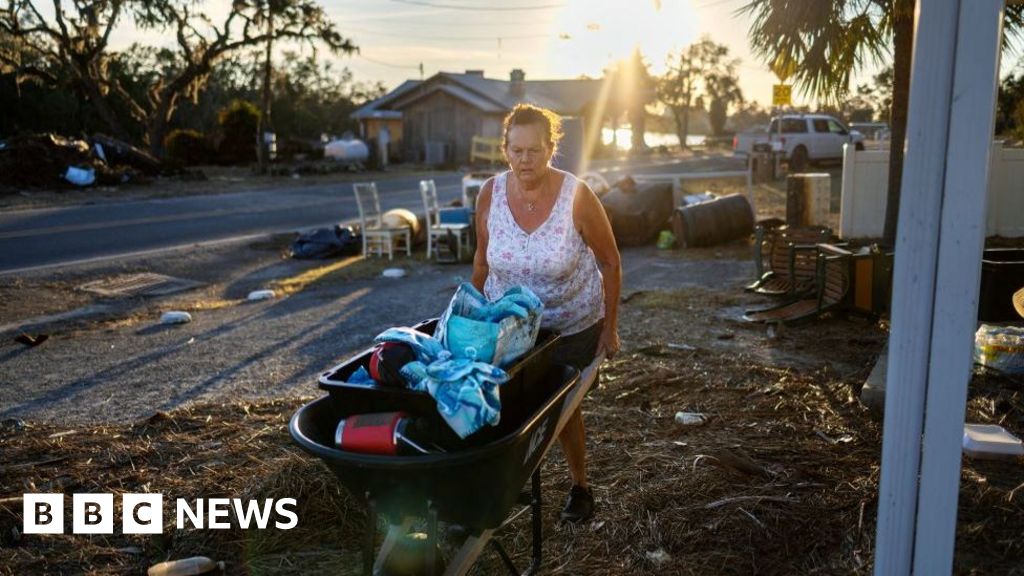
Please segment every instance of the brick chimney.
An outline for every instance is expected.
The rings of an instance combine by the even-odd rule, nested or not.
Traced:
[[[465,74],[471,76],[484,77],[484,70],[480,69],[467,69],[466,71],[465,69]]]
[[[523,98],[525,95],[525,72],[521,69],[512,69],[510,76],[510,86],[509,90],[512,95],[517,98]]]

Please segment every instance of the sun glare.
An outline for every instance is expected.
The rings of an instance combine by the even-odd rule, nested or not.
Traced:
[[[627,58],[637,46],[654,72],[663,71],[667,54],[696,41],[699,22],[690,0],[569,0],[568,4],[553,20],[559,34],[568,34],[568,39],[553,40],[548,46],[548,74],[559,77],[571,77],[583,74],[596,78],[614,61]]]

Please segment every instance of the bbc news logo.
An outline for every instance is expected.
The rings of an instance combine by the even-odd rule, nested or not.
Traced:
[[[297,526],[296,500],[292,498],[243,501],[237,498],[220,498],[198,499],[193,502],[180,498],[175,501],[176,528],[180,530],[190,527],[200,529],[230,529],[232,515],[239,529],[267,529],[273,521],[273,528],[288,530]],[[115,518],[114,495],[109,493],[73,494],[71,512],[72,534],[113,534]],[[122,513],[120,525],[123,534],[159,534],[163,532],[163,495],[158,493],[127,493],[121,495]],[[23,496],[23,534],[63,534],[65,525],[65,495],[58,493],[34,493]]]

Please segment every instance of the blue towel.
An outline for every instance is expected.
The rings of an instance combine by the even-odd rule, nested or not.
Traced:
[[[456,358],[433,337],[408,328],[391,328],[376,337],[377,342],[399,342],[409,345],[417,355],[417,360],[409,363],[400,371],[409,383],[412,389],[427,392],[436,400],[438,412],[458,436],[464,438],[486,425],[496,425],[500,419],[501,404],[498,387],[509,379],[507,373],[493,365],[464,358]]]

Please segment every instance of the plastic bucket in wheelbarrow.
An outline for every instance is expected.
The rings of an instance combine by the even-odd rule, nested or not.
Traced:
[[[576,368],[551,364],[532,386],[524,387],[514,406],[504,406],[500,424],[490,429],[491,441],[459,451],[420,455],[390,456],[355,453],[336,449],[332,445],[335,426],[341,418],[371,410],[367,395],[352,397],[346,402],[338,402],[329,397],[323,397],[299,409],[292,417],[289,428],[294,439],[305,451],[322,459],[350,492],[373,500],[376,511],[396,524],[405,516],[426,516],[428,502],[434,506],[440,520],[464,526],[472,533],[499,526],[515,504],[521,489],[537,467],[551,443],[568,395],[580,378]]]

